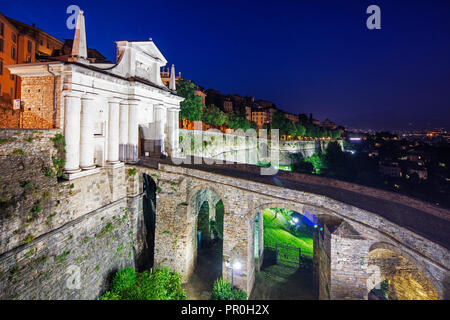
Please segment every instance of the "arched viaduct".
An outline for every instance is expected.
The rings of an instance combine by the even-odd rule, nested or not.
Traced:
[[[315,278],[320,299],[367,299],[369,292],[377,283],[389,277],[397,280],[396,289],[400,294],[399,299],[449,299],[449,246],[450,214],[447,210],[409,198],[391,193],[338,181],[298,174],[280,173],[274,176],[260,176],[258,167],[239,165],[210,166],[206,165],[188,165],[176,166],[168,162],[134,167],[139,174],[128,178],[128,195],[138,195],[141,191],[143,173],[150,175],[157,185],[155,252],[155,263],[160,266],[168,266],[182,275],[184,281],[188,280],[195,268],[197,245],[196,231],[198,209],[205,200],[214,203],[220,199],[224,202],[223,267],[223,278],[231,280],[231,269],[226,267],[227,261],[239,261],[243,264],[241,273],[234,277],[234,284],[250,293],[255,282],[254,237],[254,219],[260,210],[274,207],[290,209],[300,213],[309,212],[317,216],[324,230],[315,234],[314,252]],[[409,272],[409,278],[404,276]]]

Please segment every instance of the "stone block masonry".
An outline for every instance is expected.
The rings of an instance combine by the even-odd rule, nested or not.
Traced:
[[[154,179],[156,191],[156,218],[154,267],[169,267],[180,274],[184,282],[188,281],[196,266],[197,256],[197,232],[198,210],[203,201],[222,200],[224,205],[224,222],[222,268],[224,278],[231,281],[231,269],[227,268],[226,261],[240,261],[243,267],[234,276],[234,284],[251,294],[257,268],[254,259],[254,218],[264,208],[286,208],[300,213],[309,212],[316,215],[324,231],[315,236],[314,257],[316,283],[320,299],[367,299],[371,287],[366,282],[371,273],[368,267],[369,257],[382,249],[387,253],[373,261],[384,267],[390,265],[380,258],[390,257],[392,252],[408,260],[422,274],[420,287],[431,293],[427,296],[443,299],[448,298],[449,257],[447,248],[414,231],[386,218],[382,209],[401,214],[397,202],[403,202],[403,198],[390,199],[389,195],[359,186],[301,175],[279,173],[278,184],[267,178],[253,175],[249,169],[244,176],[237,171],[216,166],[211,169],[187,165],[179,166],[162,162],[155,168],[132,165],[107,167],[94,174],[69,181],[58,180],[55,175],[60,151],[53,141],[59,130],[2,130],[0,136],[0,299],[95,299],[106,289],[106,281],[115,270],[128,265],[143,268],[153,252],[149,252],[143,210],[143,174],[148,174]],[[405,204],[424,209],[422,213],[429,219],[448,214],[444,209],[433,209],[412,199]],[[403,291],[417,278],[412,277],[396,286]],[[368,200],[364,193],[370,194],[378,202],[371,201],[374,212],[362,200]],[[383,277],[402,278],[387,268]],[[328,196],[327,192],[335,195],[328,184],[339,191],[338,199]],[[438,233],[445,231],[447,220],[443,220]],[[351,189],[352,199],[344,197]]]
[[[134,247],[132,226],[125,199],[123,199],[76,219],[60,228],[56,229],[37,238],[29,243],[0,256],[0,299],[95,299],[107,289],[107,281],[115,270],[128,266],[134,267]]]
[[[139,232],[137,227],[142,200],[140,195],[126,198],[125,167],[103,170],[97,174],[70,181],[58,181],[53,159],[59,155],[52,139],[61,132],[57,130],[1,130],[0,135],[0,198],[0,299],[96,299],[106,288],[106,282],[114,271],[125,266],[134,266],[143,245],[137,240]]]

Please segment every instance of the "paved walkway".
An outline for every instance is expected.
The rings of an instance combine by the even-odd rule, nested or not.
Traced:
[[[193,274],[188,282],[182,286],[185,290],[188,300],[210,300],[214,282],[217,278],[221,277],[222,271],[221,263],[222,259],[220,246],[216,244],[215,246],[205,249],[200,249],[198,253],[197,265]]]
[[[317,300],[313,288],[313,278],[312,271],[307,271],[284,265],[272,265],[264,268],[256,274],[254,287],[249,300]]]

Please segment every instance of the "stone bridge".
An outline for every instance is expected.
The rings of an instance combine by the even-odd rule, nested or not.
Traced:
[[[388,279],[395,288],[395,299],[449,299],[449,268],[450,212],[442,208],[400,195],[344,182],[307,175],[281,172],[274,176],[260,176],[258,167],[246,165],[173,165],[170,161],[156,163],[144,160],[143,165],[132,167],[137,169],[138,174],[128,178],[128,197],[142,194],[142,174],[150,175],[157,185],[155,247],[154,258],[157,265],[170,267],[182,275],[183,281],[187,281],[195,269],[197,253],[197,222],[199,209],[205,200],[210,202],[210,210],[214,210],[216,201],[222,200],[224,205],[223,258],[223,278],[230,280],[232,274],[227,262],[240,261],[242,265],[241,273],[234,275],[234,283],[248,293],[252,291],[259,262],[254,257],[255,241],[259,241],[259,248],[263,248],[263,227],[260,223],[259,239],[254,239],[255,217],[265,208],[285,208],[301,213],[310,212],[318,218],[324,230],[314,234],[314,277],[319,299],[368,299],[368,294],[380,281]],[[214,217],[214,211],[209,216]]]

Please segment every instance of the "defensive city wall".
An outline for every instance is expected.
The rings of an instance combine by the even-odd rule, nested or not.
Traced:
[[[95,299],[107,289],[108,280],[114,271],[125,266],[145,267],[150,255],[154,254],[155,266],[168,266],[182,275],[184,281],[188,280],[196,265],[198,209],[205,200],[213,204],[221,199],[224,204],[223,276],[230,281],[231,273],[227,263],[238,260],[243,264],[242,271],[234,276],[235,284],[250,293],[252,289],[259,262],[253,258],[255,242],[262,248],[263,232],[259,232],[259,239],[254,239],[254,219],[263,209],[275,207],[291,209],[301,213],[309,212],[317,216],[324,230],[314,234],[314,276],[319,299],[367,299],[369,291],[380,281],[388,279],[396,286],[397,299],[415,298],[448,299],[448,247],[449,211],[413,199],[333,180],[281,172],[276,177],[259,175],[256,167],[239,165],[219,166],[191,165],[174,166],[169,160],[154,164],[130,165],[113,168],[103,168],[96,173],[69,181],[58,178],[61,136],[59,130],[1,130],[0,135],[0,299]],[[148,252],[143,214],[143,174],[148,175],[156,184],[156,232],[154,253]],[[374,281],[373,266],[377,266],[379,271]]]
[[[194,156],[220,160],[227,160],[239,163],[249,164],[270,163],[270,155],[278,154],[278,165],[290,165],[293,163],[292,154],[299,154],[305,158],[310,157],[315,153],[320,153],[326,149],[331,140],[301,141],[277,141],[273,143],[266,137],[256,137],[256,131],[245,132],[241,131],[235,134],[225,134],[211,130],[209,131],[190,130],[180,129],[180,145],[183,149],[184,154],[188,156]],[[341,147],[343,146],[343,140],[337,140]]]

